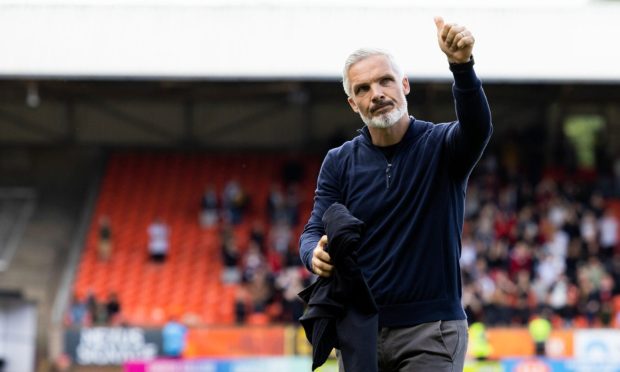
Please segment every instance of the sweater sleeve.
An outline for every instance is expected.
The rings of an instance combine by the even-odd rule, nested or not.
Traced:
[[[299,244],[301,260],[310,271],[312,266],[311,261],[312,257],[312,253],[318,242],[325,233],[324,227],[322,221],[322,217],[326,209],[335,202],[341,202],[341,197],[337,173],[337,169],[334,149],[329,151],[324,160],[320,170],[317,182],[317,187],[315,191],[314,202],[313,208],[308,222],[305,226],[300,238]]]
[[[473,66],[473,58],[469,63],[459,64],[449,64],[454,76],[453,93],[457,117],[457,121],[450,125],[446,138],[446,145],[448,150],[451,168],[454,175],[461,178],[467,177],[479,159],[490,138],[492,131],[491,115],[487,100],[480,81],[476,75]]]

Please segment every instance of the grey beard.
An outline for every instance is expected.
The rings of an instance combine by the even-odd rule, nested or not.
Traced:
[[[369,118],[360,113],[360,116],[365,124],[370,127],[383,129],[391,127],[397,123],[403,116],[407,114],[407,103],[406,99],[403,99],[402,104],[391,111],[385,114],[378,116]]]

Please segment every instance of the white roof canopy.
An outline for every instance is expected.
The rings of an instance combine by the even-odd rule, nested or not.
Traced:
[[[445,57],[438,48],[433,17],[441,14],[447,21],[466,25],[476,37],[475,54],[478,74],[485,80],[600,81],[620,81],[619,57],[616,24],[620,16],[620,3],[611,1],[563,0],[477,0],[472,1],[334,0],[193,1],[189,0],[116,1],[106,0],[38,0],[14,1],[0,0],[0,75],[7,77],[120,78],[227,79],[339,79],[343,61],[350,52],[362,46],[377,47],[391,51],[407,74],[417,79],[446,79],[450,77]]]

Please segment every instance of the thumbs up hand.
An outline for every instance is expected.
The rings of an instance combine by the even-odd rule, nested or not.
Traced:
[[[434,19],[437,29],[437,35],[440,48],[446,55],[450,63],[465,63],[470,60],[475,40],[471,32],[464,27],[453,23],[445,23],[442,17],[436,17]]]

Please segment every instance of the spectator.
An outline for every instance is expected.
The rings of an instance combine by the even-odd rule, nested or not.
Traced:
[[[283,309],[282,314],[282,321],[295,322],[303,315],[304,309],[304,305],[300,298],[297,295],[304,287],[302,276],[302,271],[305,270],[301,267],[289,267],[280,274],[276,280],[276,288],[282,292]]]
[[[99,242],[98,249],[99,259],[102,261],[108,261],[110,257],[112,248],[112,234],[109,217],[104,215],[99,218]]]
[[[598,227],[596,215],[593,211],[587,211],[581,221],[580,230],[581,236],[586,246],[589,255],[596,255],[599,253],[598,238]]]
[[[244,277],[242,285],[237,287],[235,294],[235,302],[234,306],[235,312],[235,320],[236,324],[240,325],[245,323],[247,318],[248,313],[248,309],[250,301],[248,291],[246,287],[247,285],[247,281]]]
[[[290,245],[293,240],[293,234],[290,225],[284,221],[281,221],[271,226],[269,239],[270,238],[271,245],[279,254],[284,255],[288,250]]]
[[[254,242],[258,245],[261,252],[266,254],[265,237],[265,228],[263,224],[260,220],[257,219],[253,222],[250,233],[249,240]]]
[[[495,238],[494,223],[496,210],[496,206],[490,203],[485,204],[480,213],[478,219],[476,223],[476,227],[475,231],[476,235],[476,239],[482,242],[485,248],[489,248]]]
[[[613,295],[614,282],[613,277],[609,274],[605,273],[601,281],[600,287],[598,292],[599,296],[599,300],[601,304],[601,309],[599,319],[603,327],[609,327],[611,324],[613,312],[613,307],[614,293]]]
[[[296,184],[288,184],[285,204],[286,222],[291,226],[297,226],[299,222],[299,206],[301,202],[301,198],[299,192],[299,186]]]
[[[598,256],[590,256],[587,262],[581,267],[581,271],[583,275],[587,277],[597,291],[600,288],[602,280],[605,274],[605,269],[602,264]]]
[[[121,305],[119,301],[118,296],[116,292],[111,292],[108,297],[107,303],[105,305],[106,315],[106,319],[109,324],[116,325],[120,320],[121,309]]]
[[[619,223],[611,208],[607,208],[604,213],[603,217],[599,221],[598,225],[599,225],[600,236],[599,240],[601,252],[603,259],[611,259],[618,244],[618,235]]]
[[[253,272],[253,273],[248,279],[248,290],[251,302],[252,312],[264,313],[267,309],[267,307],[273,300],[274,290],[273,279],[265,267],[261,267]]]
[[[613,280],[614,284],[613,294],[616,295],[620,295],[620,254],[615,254],[612,259],[610,264],[610,268],[609,270]]]
[[[185,349],[186,344],[187,328],[184,324],[180,323],[175,315],[173,315],[164,326],[162,330],[163,354],[165,357],[172,358],[181,358]]]
[[[596,190],[590,194],[589,207],[594,214],[595,218],[600,218],[604,213],[605,208],[604,206],[605,202],[603,197],[600,191]]]
[[[530,278],[530,272],[523,270],[517,273],[516,278],[516,287],[514,295],[515,299],[514,301],[513,322],[519,325],[526,325],[530,318],[532,306],[532,298]]]
[[[157,263],[161,263],[165,262],[169,248],[169,228],[160,218],[156,218],[150,226],[148,227],[149,243],[148,247],[151,260]]]
[[[571,240],[569,244],[566,259],[566,268],[565,272],[568,278],[572,282],[576,282],[577,278],[577,267],[583,258],[582,257],[582,240],[578,237]]]
[[[463,271],[472,274],[474,270],[475,264],[477,257],[477,253],[475,245],[473,240],[469,235],[464,235],[462,239],[462,247],[460,260],[460,264]]]
[[[228,284],[233,284],[239,282],[241,276],[239,268],[240,254],[234,236],[228,236],[222,244],[222,258],[224,267],[222,274],[222,282]]]
[[[567,303],[565,307],[562,312],[562,316],[564,319],[566,326],[571,327],[573,326],[575,318],[579,317],[579,298],[580,292],[578,287],[574,284],[570,284],[568,288],[567,297]]]
[[[303,264],[300,257],[298,253],[297,247],[291,244],[286,252],[284,256],[283,263],[285,267],[301,267]]]
[[[527,243],[523,242],[518,242],[514,247],[511,252],[509,258],[509,273],[511,278],[515,278],[518,272],[523,271],[532,272],[532,266],[533,264],[532,259],[531,250]]]
[[[250,240],[247,251],[243,259],[243,277],[249,280],[253,277],[256,272],[263,269],[266,264],[266,260],[260,249],[256,243]]]
[[[267,211],[270,223],[275,224],[287,220],[287,209],[286,200],[279,184],[277,183],[273,183],[269,192],[267,200]]]
[[[205,188],[205,191],[201,199],[201,209],[200,222],[202,227],[211,227],[215,225],[218,221],[219,217],[218,210],[218,200],[214,185],[210,184]]]
[[[74,294],[71,301],[69,312],[69,324],[79,326],[85,325],[88,319],[88,308],[86,302],[81,300],[76,294]]]
[[[591,279],[585,271],[581,271],[579,278],[579,287],[580,293],[578,307],[579,312],[584,315],[589,326],[594,326],[597,319],[597,315],[601,308],[599,295]]]
[[[96,297],[93,291],[89,290],[87,294],[85,302],[87,310],[87,320],[86,320],[88,325],[97,323],[99,305]]]
[[[108,325],[109,320],[107,316],[107,307],[105,302],[104,302],[99,301],[97,305],[95,312],[94,320],[94,324],[98,326],[104,326]]]
[[[565,261],[548,253],[542,253],[540,262],[537,267],[536,273],[538,274],[538,280],[542,291],[539,295],[539,299],[543,301],[546,297],[546,294],[551,287],[560,277],[564,273],[565,265]]]
[[[506,270],[508,267],[509,258],[508,260],[508,244],[504,239],[500,239],[493,242],[487,254],[487,259],[488,267],[491,271],[498,270]]]
[[[577,206],[573,203],[567,211],[564,224],[561,229],[567,233],[570,239],[580,238],[580,225],[579,218],[577,210]]]
[[[495,290],[495,282],[490,276],[487,270],[487,261],[483,258],[478,258],[476,261],[476,269],[474,277],[475,287],[481,296],[482,300],[486,303],[490,302],[491,297]]]
[[[567,313],[566,308],[567,308],[569,299],[568,299],[570,284],[567,276],[563,275],[550,287],[549,294],[547,300],[547,305],[551,308],[553,312],[563,318],[567,318],[571,315]]]
[[[553,256],[563,261],[567,260],[566,259],[567,253],[570,237],[568,233],[563,230],[559,228],[553,228],[551,234],[550,238],[545,245],[545,249]]]
[[[462,299],[465,310],[469,324],[481,321],[483,316],[482,311],[482,307],[483,301],[480,295],[480,291],[476,288],[475,284],[468,281],[464,286],[463,296]]]
[[[620,157],[616,157],[613,162],[612,170],[614,187],[613,194],[617,196],[620,195]]]
[[[550,200],[549,205],[548,218],[554,227],[558,228],[562,227],[566,221],[567,215],[567,209],[565,204],[561,198],[556,195]]]
[[[241,223],[243,218],[244,212],[248,202],[247,196],[239,183],[235,180],[230,180],[224,188],[223,203],[227,219],[232,225],[237,225]]]
[[[267,251],[265,255],[265,259],[267,267],[271,273],[275,275],[279,275],[282,270],[283,264],[283,259],[284,255],[277,251],[271,246]]]
[[[517,225],[516,224],[517,234],[517,238],[528,244],[534,244],[539,234],[539,228],[536,217],[535,212],[535,207],[528,204],[521,209],[518,214]]]
[[[492,298],[492,301],[495,306],[496,316],[496,325],[508,325],[512,323],[512,318],[513,308],[511,307],[511,303],[517,292],[517,287],[510,279],[506,271],[504,270],[497,270],[495,274],[495,291]]]

